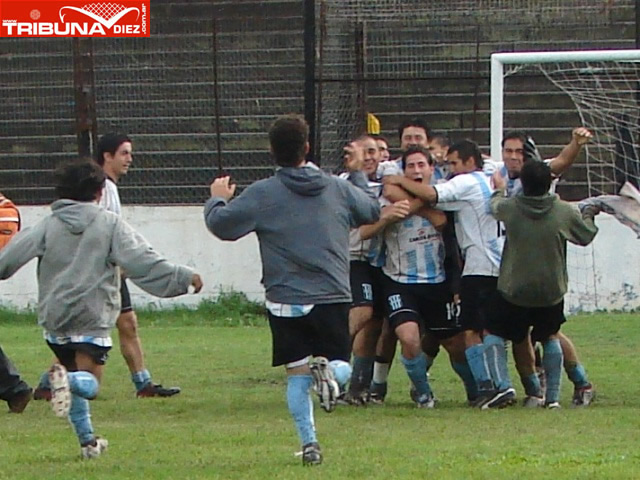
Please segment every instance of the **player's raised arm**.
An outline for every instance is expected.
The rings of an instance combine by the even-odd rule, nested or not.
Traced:
[[[592,139],[592,133],[587,128],[581,127],[577,127],[572,132],[572,136],[571,140],[556,157],[551,160],[549,165],[552,173],[556,176],[560,176],[574,163],[582,148],[586,144]]]

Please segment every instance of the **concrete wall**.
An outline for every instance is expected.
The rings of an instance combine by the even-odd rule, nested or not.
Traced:
[[[223,290],[233,290],[243,292],[252,300],[260,301],[264,299],[264,291],[260,283],[261,275],[261,266],[256,236],[252,235],[246,237],[237,242],[220,242],[205,230],[201,206],[195,207],[124,207],[123,216],[148,239],[160,253],[167,256],[170,260],[194,267],[203,277],[205,286],[200,295],[189,295],[172,299],[157,299],[143,292],[133,285],[131,289],[134,305],[139,308],[150,304],[157,307],[169,307],[182,304],[195,306],[202,298],[214,298]],[[568,262],[571,282],[566,302],[568,312],[620,309],[629,310],[640,307],[640,242],[630,229],[619,224],[613,217],[601,213],[597,220],[600,231],[592,247],[583,248],[570,246]],[[35,259],[10,279],[0,283],[0,300],[2,304],[22,309],[35,306],[37,301],[36,264]],[[22,207],[24,226],[32,225],[50,212],[48,207]]]

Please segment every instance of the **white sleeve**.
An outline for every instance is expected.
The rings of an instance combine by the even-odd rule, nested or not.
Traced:
[[[434,185],[433,187],[436,191],[438,195],[437,201],[439,207],[441,203],[448,203],[460,201],[465,199],[465,196],[469,190],[469,175],[465,174],[454,176],[451,180],[444,183]]]

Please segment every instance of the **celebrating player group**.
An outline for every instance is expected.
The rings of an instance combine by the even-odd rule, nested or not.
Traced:
[[[587,246],[597,234],[594,218],[600,211],[593,203],[581,209],[559,199],[554,191],[557,180],[573,163],[592,134],[585,128],[575,128],[568,143],[554,158],[542,159],[532,138],[521,132],[506,133],[502,143],[502,159],[487,159],[473,140],[450,141],[445,135],[435,133],[419,118],[410,119],[398,127],[400,157],[389,158],[390,143],[381,136],[362,134],[344,147],[344,174],[331,176],[309,160],[309,128],[302,116],[288,115],[276,119],[268,133],[276,174],[251,185],[235,198],[234,180],[224,176],[213,181],[204,210],[205,227],[219,239],[234,241],[254,231],[260,244],[267,312],[272,338],[272,366],[283,366],[287,377],[286,402],[300,440],[303,465],[319,465],[324,459],[315,428],[312,391],[325,411],[386,401],[388,375],[396,352],[409,380],[411,401],[419,408],[437,408],[437,393],[429,383],[429,370],[443,346],[454,372],[461,378],[470,408],[493,409],[516,404],[516,393],[508,373],[506,343],[511,342],[515,365],[524,390],[522,406],[558,408],[563,368],[574,386],[572,405],[587,407],[595,393],[571,340],[559,330],[564,322],[563,297],[567,291],[566,242]],[[31,259],[38,257],[39,323],[55,359],[36,390],[37,398],[49,399],[56,415],[70,420],[85,459],[100,456],[109,443],[94,433],[88,402],[96,397],[115,325],[120,331],[121,349],[127,361],[138,396],[173,396],[180,390],[153,384],[145,363],[124,278],[153,294],[164,298],[202,289],[202,279],[192,269],[167,262],[121,218],[116,182],[131,166],[133,143],[125,134],[108,134],[101,138],[98,161],[83,160],[66,164],[56,171],[56,200],[48,217],[18,233],[0,252],[0,279],[7,279]],[[23,411],[31,391],[3,353],[0,386],[13,412]]]

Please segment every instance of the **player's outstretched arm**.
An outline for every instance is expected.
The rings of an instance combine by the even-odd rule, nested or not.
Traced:
[[[410,209],[409,201],[405,200],[401,200],[390,205],[386,206],[381,209],[380,219],[375,224],[365,225],[361,226],[359,230],[360,236],[362,240],[366,240],[374,236],[385,229],[386,227],[407,217]]]
[[[235,192],[236,184],[229,184],[229,177],[222,177],[214,180],[210,187],[212,197],[205,203],[204,215],[205,223],[209,231],[221,240],[236,240],[255,230],[256,226],[255,214],[259,209],[257,203],[254,199],[252,187],[248,187],[243,193],[232,202],[228,203]]]
[[[155,296],[162,297],[171,297],[188,293],[189,286],[193,286],[197,293],[202,287],[202,282],[200,278],[191,268],[171,263],[158,254],[146,240],[123,220],[118,217],[112,240],[110,261],[122,267],[127,272],[128,278],[145,291]]]
[[[0,279],[3,280],[10,277],[23,266],[31,260],[44,254],[45,224],[48,220],[46,219],[32,227],[28,227],[17,233],[5,247],[0,252]]]
[[[385,185],[396,185],[401,187],[414,196],[430,204],[436,204],[438,197],[438,195],[435,189],[430,185],[425,184],[413,181],[404,176],[396,175],[388,175],[382,178]]]
[[[592,134],[587,128],[581,127],[577,127],[572,132],[572,139],[555,158],[552,159],[549,165],[552,172],[555,176],[561,176],[575,161],[583,146],[591,140]]]

